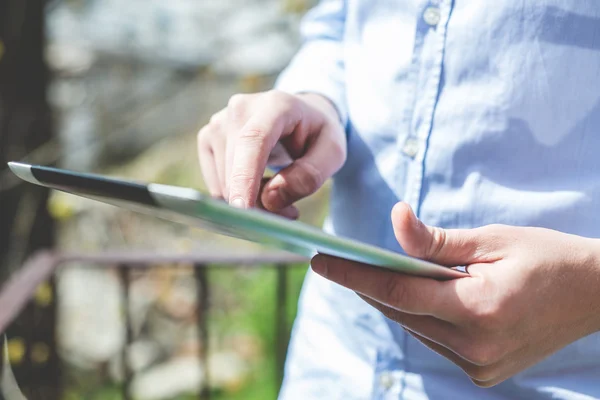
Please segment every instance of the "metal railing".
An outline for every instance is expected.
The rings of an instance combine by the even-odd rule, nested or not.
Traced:
[[[289,336],[289,327],[286,319],[288,270],[290,266],[307,262],[306,258],[286,253],[250,253],[232,254],[216,253],[164,254],[148,252],[109,252],[94,254],[59,253],[47,251],[34,254],[6,283],[0,292],[0,332],[5,332],[11,323],[26,306],[40,284],[51,278],[56,268],[74,262],[86,264],[91,267],[116,268],[124,289],[122,293],[125,310],[126,339],[121,353],[124,366],[124,378],[122,386],[123,399],[130,399],[130,386],[133,376],[133,372],[127,362],[126,351],[134,339],[129,311],[129,298],[130,276],[133,269],[153,268],[158,265],[171,264],[192,265],[197,286],[196,308],[199,340],[202,348],[200,363],[204,372],[203,387],[199,389],[200,399],[210,399],[209,383],[210,379],[207,358],[210,338],[207,327],[207,318],[209,313],[210,285],[207,273],[209,268],[251,266],[269,266],[276,270],[275,327],[276,381],[280,386],[283,376],[283,368]],[[60,393],[61,382],[57,382],[56,393]]]

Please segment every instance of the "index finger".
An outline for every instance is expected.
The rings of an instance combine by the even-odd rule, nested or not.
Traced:
[[[252,207],[256,205],[261,180],[264,173],[269,155],[281,136],[291,133],[294,129],[298,120],[289,116],[281,107],[268,109],[265,107],[249,119],[235,139],[229,186],[229,203],[235,206],[243,208]]]
[[[312,259],[311,266],[315,272],[330,280],[356,292],[369,297],[387,306],[409,314],[428,315],[451,322],[460,320],[461,311],[465,309],[454,289],[453,281],[438,281],[433,279],[403,274],[329,256],[317,255]]]

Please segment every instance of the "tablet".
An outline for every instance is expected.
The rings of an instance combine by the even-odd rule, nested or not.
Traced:
[[[28,182],[162,218],[168,220],[267,245],[309,257],[318,253],[330,255],[399,272],[440,279],[450,279],[466,276],[463,272],[373,246],[361,242],[332,235],[305,223],[289,220],[283,217],[258,209],[241,209],[233,207],[221,200],[214,199],[193,189],[152,183],[144,183],[117,179],[109,177],[35,165],[12,162],[8,166],[19,177]]]

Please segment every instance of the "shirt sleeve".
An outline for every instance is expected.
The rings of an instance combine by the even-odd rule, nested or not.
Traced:
[[[345,93],[345,82],[343,48],[343,41],[346,11],[346,0],[321,0],[318,5],[308,12],[301,23],[301,35],[303,44],[288,66],[279,76],[275,85],[276,89],[295,94],[308,92],[319,94],[329,99],[337,109],[343,126],[347,126],[348,116]]]

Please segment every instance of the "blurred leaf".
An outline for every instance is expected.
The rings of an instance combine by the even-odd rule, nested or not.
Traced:
[[[8,362],[12,365],[21,363],[25,354],[26,349],[26,345],[24,339],[19,337],[15,337],[8,340],[6,346],[8,357]]]
[[[31,355],[31,360],[36,364],[43,364],[47,362],[50,357],[50,349],[48,345],[40,342],[41,343],[34,343],[30,351]]]
[[[53,294],[51,285],[47,282],[43,282],[38,286],[34,295],[35,302],[41,307],[45,307],[52,303],[53,298]]]
[[[303,14],[309,10],[316,2],[312,0],[283,0],[283,8],[285,12],[296,14]]]
[[[48,201],[48,210],[50,214],[55,220],[60,221],[64,221],[69,219],[76,213],[76,209],[73,204],[69,197],[61,193],[53,192],[50,197]]]

